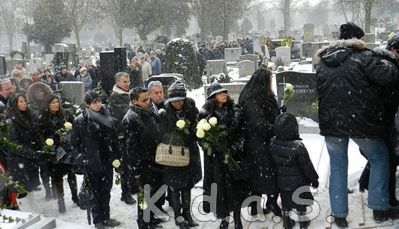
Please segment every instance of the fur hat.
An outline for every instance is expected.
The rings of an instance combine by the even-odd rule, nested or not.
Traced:
[[[343,24],[340,26],[340,30],[339,39],[343,39],[346,40],[354,38],[360,39],[361,38],[365,35],[364,31],[359,27],[353,23],[351,22],[347,22],[349,23]]]
[[[207,99],[210,99],[212,96],[221,92],[226,92],[227,94],[228,90],[222,87],[218,82],[215,82],[211,84],[207,90]]]
[[[392,46],[395,50],[399,51],[399,33],[394,34],[389,40],[388,40],[386,48],[387,50],[391,50]]]
[[[170,87],[168,91],[168,101],[174,101],[185,100],[186,96],[186,88],[184,84],[180,81],[175,81]]]

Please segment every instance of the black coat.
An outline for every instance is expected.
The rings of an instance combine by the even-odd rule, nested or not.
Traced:
[[[7,166],[11,177],[16,181],[20,181],[28,190],[40,184],[38,180],[38,164],[40,160],[40,153],[37,152],[40,148],[39,140],[37,130],[37,123],[33,119],[29,111],[17,114],[10,114],[10,120],[9,118],[10,125],[9,140],[17,145],[17,148],[9,147],[7,158]]]
[[[163,166],[163,179],[165,184],[178,190],[193,188],[195,184],[201,180],[202,176],[202,170],[200,156],[195,133],[197,133],[195,129],[197,125],[198,110],[195,105],[195,101],[190,98],[185,98],[184,105],[180,111],[177,111],[169,102],[165,106],[166,113],[160,117],[162,121],[161,129],[166,130],[162,142],[166,144],[179,145],[183,145],[189,148],[190,152],[190,164],[185,167],[177,167]],[[190,120],[190,133],[188,136],[182,132],[177,130],[176,123],[179,120]]]
[[[122,120],[126,113],[129,109],[130,105],[130,100],[129,91],[125,91],[119,87],[120,86],[115,85],[111,94],[108,101],[109,101],[109,110],[110,114],[116,123],[117,127],[117,131],[118,135],[121,135],[123,131],[121,126]]]
[[[356,137],[360,138],[371,137],[382,137],[386,134],[385,118],[386,116],[384,106],[384,90],[388,90],[390,85],[397,85],[398,79],[398,70],[394,63],[380,58],[372,51],[367,49],[364,42],[357,40],[346,40],[344,41],[338,41],[327,48],[319,50],[317,55],[322,59],[316,69],[316,76],[319,111],[319,118],[321,134],[325,136],[346,137]]]
[[[130,89],[137,87],[142,87],[143,85],[143,81],[141,77],[140,70],[136,65],[134,69],[131,69],[129,66],[127,71],[129,75],[131,84],[130,85]]]
[[[77,117],[74,121],[72,130],[71,143],[74,154],[74,161],[76,165],[82,167],[83,165],[88,173],[104,173],[107,169],[112,168],[112,163],[115,158],[115,154],[118,149],[116,135],[115,124],[105,107],[102,107],[100,112],[95,112],[88,108],[85,108],[82,114]]]
[[[63,81],[75,81],[76,79],[76,78],[72,73],[68,72],[67,73],[66,75],[62,75],[61,73],[57,73],[55,77],[56,82],[59,83]]]
[[[273,94],[252,98],[242,104],[244,125],[245,147],[244,149],[247,156],[247,161],[249,165],[249,176],[248,181],[251,185],[252,191],[256,194],[274,194],[278,192],[277,183],[277,172],[269,149],[270,139],[274,136],[273,127],[275,118],[279,113],[279,108],[276,100]]]
[[[275,123],[275,131],[276,135],[271,142],[271,152],[273,159],[278,171],[278,188],[282,191],[286,191],[290,192],[294,191],[298,188],[307,185],[318,183],[318,176],[309,157],[307,149],[300,140],[298,130],[298,126],[293,115],[290,118],[286,113],[279,116]],[[291,118],[294,120],[287,120]]]
[[[241,148],[238,143],[242,143],[239,138],[241,131],[240,127],[241,111],[238,106],[231,101],[226,103],[219,109],[213,101],[208,101],[204,106],[200,113],[199,118],[208,120],[212,117],[216,117],[218,121],[218,125],[222,125],[226,127],[228,134],[227,147],[211,147],[213,153],[209,157],[204,149],[204,179],[203,183],[204,195],[211,195],[211,185],[216,182],[217,186],[217,197],[216,214],[218,218],[223,218],[229,215],[231,211],[241,208],[242,201],[245,199],[247,191],[241,192],[246,187],[241,182],[234,180],[227,165],[224,162],[225,156],[224,158],[225,152],[229,150],[236,161],[240,161],[244,156],[239,149]],[[204,203],[204,211],[209,212],[210,210],[208,205]],[[205,140],[200,140],[201,146],[202,146]]]
[[[126,162],[128,168],[133,175],[151,174],[151,170],[160,170],[160,166],[155,165],[155,157],[156,149],[161,137],[159,129],[159,117],[153,112],[134,105],[132,105],[123,118],[122,123],[126,144],[126,151],[122,155],[122,160]]]

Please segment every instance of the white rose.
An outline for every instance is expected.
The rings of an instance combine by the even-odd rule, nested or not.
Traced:
[[[183,129],[185,126],[185,121],[183,120],[179,120],[176,122],[176,126],[180,129]]]
[[[69,122],[65,122],[64,125],[65,129],[69,130],[70,129],[72,128],[72,124]]]
[[[216,117],[212,117],[209,119],[209,123],[213,126],[215,126],[217,123],[217,118]]]
[[[292,91],[293,89],[293,85],[289,83],[286,83],[285,88],[285,90]]]
[[[47,144],[45,145],[52,146],[54,144],[54,140],[50,138],[48,138],[49,139],[46,139],[45,143]]]
[[[118,168],[121,164],[119,160],[117,159],[113,161],[112,164],[114,168]]]
[[[147,209],[148,206],[146,202],[143,202],[139,204],[139,207],[143,210]]]
[[[211,125],[209,123],[205,123],[202,125],[202,129],[205,131],[207,131],[211,129]]]
[[[205,119],[201,119],[197,125],[197,129],[202,129],[203,124],[207,123],[207,120]]]
[[[204,138],[205,134],[204,130],[202,129],[198,129],[196,133],[196,136],[199,138]]]
[[[162,108],[158,110],[158,113],[159,115],[163,113],[164,112],[166,112],[165,109]]]

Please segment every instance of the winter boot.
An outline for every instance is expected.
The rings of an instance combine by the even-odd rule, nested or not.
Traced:
[[[291,219],[289,215],[290,211],[286,210],[284,210],[283,213],[283,227],[286,229],[292,229],[295,224],[295,221]]]
[[[297,211],[299,219],[299,221],[300,229],[305,229],[309,226],[310,222],[309,218],[306,215],[306,211]]]
[[[236,209],[233,213],[234,223],[235,229],[243,229],[243,227],[241,219],[241,209]]]
[[[134,205],[136,202],[136,200],[129,194],[122,193],[121,201],[122,201],[129,205]]]
[[[71,172],[68,173],[68,178],[67,178],[69,186],[71,191],[72,197],[72,201],[79,206],[79,200],[77,192],[77,184],[76,175]]]
[[[182,201],[183,215],[182,215],[187,222],[190,227],[194,227],[199,226],[199,224],[193,220],[190,210],[191,198],[191,190],[184,190],[186,191],[182,191]]]
[[[266,195],[268,196],[267,200],[266,207],[269,211],[274,212],[272,213],[276,216],[282,216],[281,210],[278,204],[277,203],[278,194],[274,194],[276,195]]]
[[[384,221],[387,221],[389,218],[389,211],[379,210],[373,210],[373,216],[374,220],[376,223],[380,223]]]
[[[120,225],[121,223],[118,221],[114,219],[110,219],[112,218],[105,220],[104,219],[103,225],[107,227],[116,227]]]
[[[219,229],[228,229],[228,225],[229,223],[225,220],[223,219],[220,225]]]
[[[59,212],[62,213],[64,213],[66,210],[65,205],[64,198],[59,198],[58,201]]]
[[[97,223],[96,225],[95,223],[95,228],[100,229],[105,229],[105,227],[103,223]]]
[[[346,217],[334,217],[334,221],[336,225],[340,228],[346,228],[348,227],[348,223],[346,219]]]

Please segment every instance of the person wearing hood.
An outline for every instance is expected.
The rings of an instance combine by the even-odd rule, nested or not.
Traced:
[[[242,203],[247,196],[248,192],[245,188],[247,184],[234,175],[227,164],[225,164],[225,152],[231,152],[231,156],[238,162],[242,161],[245,158],[243,150],[243,138],[241,137],[242,129],[241,121],[242,115],[241,109],[234,102],[228,94],[228,90],[224,88],[218,83],[214,81],[207,90],[207,100],[199,114],[199,119],[205,119],[210,122],[210,118],[216,118],[218,126],[224,126],[227,133],[227,144],[218,146],[211,146],[212,154],[204,153],[204,179],[203,183],[204,191],[204,195],[211,195],[211,187],[213,183],[217,184],[216,212],[212,212],[219,218],[223,220],[220,225],[220,229],[227,229],[229,223],[226,219],[233,211],[234,224],[234,228],[239,229],[243,228],[241,217],[241,207]],[[200,144],[204,152],[208,152],[204,145],[211,145],[205,140],[199,138]],[[209,203],[204,203],[203,208],[205,212],[209,213],[211,211]]]
[[[272,138],[270,147],[272,156],[278,172],[278,187],[280,191],[283,214],[283,226],[287,229],[293,227],[295,221],[291,220],[289,216],[290,211],[295,209],[300,218],[299,219],[300,228],[302,229],[307,228],[310,222],[308,218],[306,218],[306,205],[298,204],[293,201],[294,192],[299,188],[303,187],[306,189],[298,196],[302,199],[313,200],[313,197],[310,191],[309,186],[317,188],[319,184],[318,179],[318,175],[311,161],[307,150],[305,146],[301,141],[302,140],[299,136],[298,124],[295,115],[288,113],[283,113],[276,117],[274,128],[275,137]]]
[[[130,105],[130,91],[129,93],[130,79],[129,74],[124,72],[119,72],[115,74],[115,79],[116,83],[113,88],[113,90],[109,98],[109,111],[111,116],[116,123],[117,128],[118,138],[120,149],[119,154],[123,154],[125,151],[125,141],[123,133],[122,124],[122,120],[124,116],[128,110]],[[117,155],[118,159],[122,157],[121,164],[121,182],[122,194],[121,201],[123,201],[127,204],[132,205],[136,203],[134,199],[131,195],[131,191],[129,187],[133,185],[130,178],[128,169],[126,165],[127,165],[123,159],[123,155]]]
[[[168,190],[169,202],[173,209],[175,218],[175,224],[181,229],[199,226],[191,217],[191,189],[202,179],[202,173],[199,149],[198,148],[195,127],[196,129],[197,123],[198,109],[196,108],[194,100],[186,97],[186,86],[180,81],[175,81],[170,87],[168,91],[168,101],[165,107],[165,112],[161,112],[161,130],[166,131],[163,135],[162,143],[175,145],[186,146],[189,150],[189,164],[183,167],[163,166],[163,183],[168,186]],[[176,123],[181,119],[185,122],[189,121],[190,125],[184,127],[189,131],[188,134],[176,127]]]
[[[390,85],[397,85],[399,78],[398,70],[394,63],[377,57],[373,51],[367,49],[365,44],[362,40],[364,36],[363,30],[356,25],[350,22],[340,26],[340,40],[318,51],[316,55],[321,59],[316,69],[316,81],[319,107],[318,112],[321,135],[325,136],[326,145],[330,158],[330,179],[329,192],[331,209],[336,223],[339,227],[347,227],[346,218],[348,214],[347,173],[348,163],[347,154],[349,138],[353,140],[359,147],[370,163],[370,173],[368,199],[368,205],[373,211],[373,217],[376,222],[381,222],[387,220],[389,216],[389,154],[383,138],[387,131],[385,117],[386,113],[383,94],[390,89]]]
[[[110,218],[110,195],[113,179],[113,169],[112,162],[114,161],[116,152],[118,151],[115,124],[112,118],[106,109],[101,103],[101,97],[96,91],[89,91],[84,95],[85,107],[82,114],[77,117],[73,123],[71,142],[74,154],[74,160],[77,166],[84,167],[90,184],[90,191],[93,193],[94,199],[91,211],[94,223],[96,228],[116,227],[121,223]]]
[[[32,77],[26,76],[24,76],[19,82],[18,84],[17,93],[24,94],[26,94],[29,87],[33,82],[31,78]]]
[[[144,187],[147,183],[151,188],[151,197],[159,189],[159,185],[162,181],[162,174],[160,171],[160,166],[155,163],[155,156],[158,143],[160,143],[161,139],[159,124],[159,116],[150,110],[149,109],[149,99],[148,90],[144,88],[134,88],[130,95],[132,105],[125,115],[122,121],[122,125],[126,142],[126,161],[129,163],[127,167],[131,168],[131,172],[135,179],[139,189],[144,189]],[[163,220],[155,218],[153,212],[150,213],[151,218],[147,221],[144,217],[144,210],[149,209],[144,207],[142,202],[137,200],[138,217],[137,219],[138,229],[149,229],[156,228],[156,224],[162,223]]]
[[[92,79],[88,72],[87,68],[83,67],[79,69],[80,73],[76,78],[77,81],[80,81],[84,83],[86,91],[92,89]]]
[[[35,118],[39,118],[39,111],[43,101],[46,96],[53,93],[53,92],[49,86],[42,82],[37,82],[30,85],[26,93],[26,95],[30,110],[32,111],[32,114]]]

